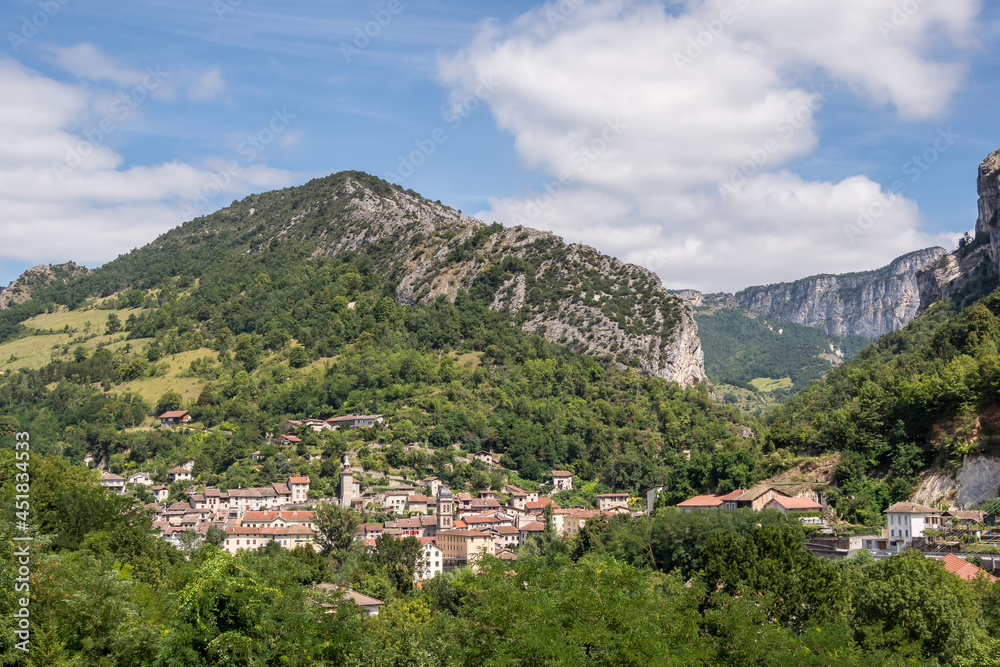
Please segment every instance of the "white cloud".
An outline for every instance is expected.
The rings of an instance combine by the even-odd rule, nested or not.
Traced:
[[[895,0],[714,0],[669,4],[639,0],[562,0],[527,13],[510,24],[485,23],[470,46],[439,61],[439,74],[458,105],[490,81],[486,99],[500,128],[514,135],[516,150],[527,166],[550,174],[549,191],[560,191],[550,203],[546,191],[493,201],[481,217],[551,229],[571,241],[581,241],[657,270],[668,285],[731,289],[826,271],[872,269],[900,253],[949,240],[920,233],[923,220],[914,203],[892,195],[889,209],[860,233],[847,231],[863,209],[882,196],[879,186],[862,175],[835,183],[811,183],[781,169],[814,151],[820,139],[815,116],[832,95],[857,94],[870,105],[894,107],[903,118],[931,119],[942,115],[962,78],[959,65],[934,59],[934,50],[969,39],[979,0],[924,5],[917,11],[894,18]]]
[[[101,264],[184,221],[227,204],[233,196],[250,191],[288,186],[297,180],[297,175],[261,164],[252,164],[235,155],[198,165],[175,162],[145,166],[123,166],[123,157],[104,143],[115,130],[115,116],[102,116],[100,110],[105,98],[84,86],[75,86],[51,80],[10,59],[0,58],[0,88],[7,92],[0,99],[0,247],[0,258],[35,263],[64,257],[90,266]],[[112,130],[101,129],[101,121],[112,122]]]
[[[197,101],[210,101],[216,99],[225,92],[226,86],[220,71],[217,67],[197,77],[187,88],[187,94],[190,99]]]
[[[218,67],[205,71],[164,71],[159,62],[143,63],[141,67],[125,66],[90,43],[84,42],[73,46],[46,44],[44,48],[53,64],[83,81],[96,82],[106,82],[114,85],[115,91],[97,91],[98,100],[104,99],[103,109],[109,112],[114,101],[124,96],[135,95],[162,100],[173,100],[179,87],[189,100],[196,102],[216,101],[223,97],[227,86],[221,71]]]

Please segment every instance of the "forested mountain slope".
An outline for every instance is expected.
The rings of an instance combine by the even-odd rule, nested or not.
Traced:
[[[180,277],[186,285],[219,263],[239,272],[241,261],[281,242],[309,247],[309,258],[336,257],[348,250],[366,255],[375,275],[387,283],[399,304],[429,303],[442,294],[453,300],[461,289],[490,300],[490,308],[511,313],[519,327],[587,354],[612,356],[617,362],[686,386],[704,379],[703,356],[690,306],[664,290],[657,275],[643,268],[621,262],[580,244],[566,245],[555,235],[530,229],[491,226],[381,180],[358,172],[343,172],[296,187],[251,196],[213,214],[192,220],[80,280],[54,287],[35,300],[79,305],[84,297],[163,287],[169,279]],[[10,333],[13,317],[0,315],[0,340]],[[247,326],[262,328],[262,321]]]
[[[841,512],[865,521],[873,521],[888,503],[909,498],[919,473],[934,462],[957,466],[968,453],[998,453],[1000,422],[993,418],[1000,389],[1000,289],[959,312],[950,301],[939,302],[902,330],[889,334],[861,352],[856,359],[830,372],[825,382],[815,383],[769,415],[769,438],[775,447],[788,447],[800,451],[843,451],[843,459],[837,470],[838,488],[831,498]]]
[[[30,300],[0,313],[5,343],[0,348],[0,408],[39,436],[39,450],[119,470],[162,469],[195,459],[201,480],[226,485],[266,483],[292,472],[311,475],[320,494],[335,492],[342,452],[366,446],[357,433],[309,442],[299,452],[269,446],[265,434],[283,431],[286,419],[360,412],[386,414],[389,426],[365,433],[386,449],[367,458],[375,466],[420,468],[465,486],[476,469],[455,462],[454,442],[468,451],[489,447],[526,480],[543,481],[551,468],[565,468],[608,489],[633,491],[674,478],[677,495],[707,488],[745,486],[771,472],[756,443],[751,420],[713,402],[705,385],[684,388],[659,376],[629,353],[637,340],[650,361],[681,338],[689,310],[644,272],[536,232],[488,227],[391,187],[381,196],[358,184],[369,177],[346,173],[296,189],[252,197],[218,213],[187,224],[87,275],[38,287]],[[178,433],[149,428],[152,416],[169,407],[189,408],[198,422],[215,433]],[[603,333],[617,332],[609,354],[580,354]],[[404,457],[402,447],[417,442],[430,446],[433,456]],[[307,193],[332,197],[324,214],[305,204]],[[379,197],[424,207],[408,217]],[[502,305],[521,287],[524,303],[513,309]],[[248,458],[258,448],[264,450],[262,469]],[[338,187],[361,194],[335,196]],[[563,327],[556,343],[546,340]]]

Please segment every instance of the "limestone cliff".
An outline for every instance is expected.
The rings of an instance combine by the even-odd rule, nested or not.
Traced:
[[[0,311],[29,300],[34,286],[45,284],[57,279],[64,279],[88,272],[85,268],[70,262],[64,264],[54,265],[43,264],[34,266],[28,269],[20,276],[5,288],[0,288]]]
[[[944,248],[934,247],[910,253],[898,258],[885,267],[872,271],[835,275],[819,275],[791,282],[748,288],[736,294],[735,298],[742,308],[776,319],[824,329],[830,335],[842,336],[853,334],[873,339],[902,327],[920,312],[922,304],[919,272],[949,255]]]
[[[192,221],[156,240],[154,246],[195,243],[206,235],[230,232],[247,240],[246,252],[257,252],[275,239],[298,240],[317,245],[316,254],[334,256],[347,251],[364,252],[396,287],[395,294],[400,303],[430,302],[442,295],[453,301],[462,290],[490,301],[493,309],[509,311],[519,326],[584,354],[612,357],[619,364],[687,386],[705,379],[703,353],[691,305],[666,291],[657,276],[649,270],[603,255],[593,248],[577,244],[568,245],[552,233],[521,227],[490,226],[447,207],[360,172],[343,172],[294,188],[249,197],[212,215]]]

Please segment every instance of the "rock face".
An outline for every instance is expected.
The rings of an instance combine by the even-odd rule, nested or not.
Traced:
[[[903,255],[884,268],[871,271],[837,275],[819,275],[792,282],[748,288],[736,294],[735,298],[742,308],[777,320],[793,322],[822,329],[831,335],[840,336],[852,334],[874,339],[904,326],[921,311],[922,302],[919,272],[948,256],[946,249],[935,247]],[[932,284],[928,279],[926,288]]]
[[[978,206],[978,217],[976,227],[976,242],[988,240],[989,245],[992,274],[1000,274],[1000,221],[998,221],[998,211],[1000,211],[1000,149],[987,156],[979,166],[977,182],[977,191],[979,195]]]
[[[925,472],[916,490],[913,498],[914,502],[931,505],[943,503],[951,509],[971,509],[997,496],[998,486],[1000,482],[1000,458],[981,455],[964,456],[962,464],[957,470],[945,470],[934,468]]]
[[[490,301],[492,309],[510,312],[519,326],[584,354],[610,356],[619,364],[687,386],[705,379],[703,353],[691,305],[666,291],[657,276],[649,270],[603,255],[593,248],[578,244],[568,245],[552,233],[521,227],[508,228],[486,224],[414,193],[359,172],[341,172],[298,188],[254,195],[206,218],[196,219],[161,237],[152,245],[195,243],[207,233],[254,234],[245,251],[258,252],[275,238],[309,242],[318,245],[315,253],[333,256],[349,251],[364,252],[389,279],[397,281],[396,300],[401,303],[430,302],[443,295],[453,302],[462,290]]]
[[[57,279],[63,279],[87,272],[85,268],[70,262],[65,264],[53,265],[44,264],[34,266],[28,269],[19,277],[5,288],[0,288],[0,310],[4,310],[31,299],[32,287],[45,284]]]

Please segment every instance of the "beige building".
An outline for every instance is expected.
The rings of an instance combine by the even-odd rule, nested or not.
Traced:
[[[491,551],[492,541],[491,536],[482,532],[459,529],[438,531],[435,541],[442,552],[443,560],[443,570],[448,571],[467,566],[475,567],[482,555]]]
[[[556,492],[564,490],[572,490],[573,486],[573,477],[571,472],[559,470],[553,470],[551,474],[552,478],[551,482],[553,487],[553,491]]]
[[[609,494],[601,494],[597,496],[599,510],[604,511],[619,507],[628,508],[629,494],[625,493],[611,493]]]
[[[361,496],[360,483],[354,479],[352,471],[346,468],[340,472],[340,505],[344,508],[350,508],[354,500]]]

